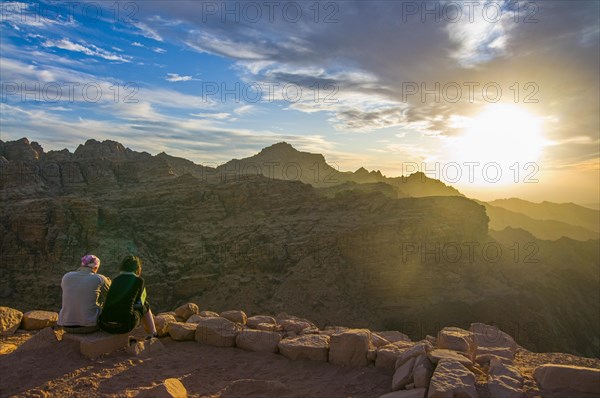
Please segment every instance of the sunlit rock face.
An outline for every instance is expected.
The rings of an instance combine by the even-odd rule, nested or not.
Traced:
[[[1,267],[0,304],[25,309],[59,310],[61,297],[60,280],[63,274],[78,267],[80,256],[91,252],[102,258],[101,273],[115,278],[121,258],[131,252],[144,259],[143,275],[148,286],[149,300],[158,312],[192,301],[220,312],[243,307],[251,314],[287,311],[313,320],[321,326],[342,324],[357,328],[399,330],[418,340],[446,325],[466,327],[473,322],[495,323],[515,337],[518,343],[538,351],[565,351],[591,355],[598,347],[598,242],[542,241],[520,231],[489,234],[485,207],[463,196],[421,196],[425,189],[401,188],[382,181],[365,184],[346,181],[346,185],[317,187],[301,182],[258,176],[223,175],[220,169],[205,167],[163,153],[155,156],[133,151],[116,142],[88,140],[73,153],[65,150],[45,152],[39,144],[23,140],[0,143],[0,231]],[[296,156],[292,147],[282,146],[275,151],[282,156]],[[364,169],[355,174],[365,177]]]

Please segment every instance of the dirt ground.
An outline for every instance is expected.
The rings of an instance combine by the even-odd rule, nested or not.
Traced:
[[[257,397],[264,398],[302,397],[345,398],[376,398],[390,391],[393,371],[374,367],[352,368],[306,360],[292,361],[278,354],[249,352],[241,349],[205,346],[194,342],[177,342],[165,337],[149,351],[137,357],[123,350],[94,360],[85,358],[72,343],[56,340],[50,328],[43,333],[21,331],[0,341],[0,397],[132,397],[163,382],[166,378],[177,378],[183,383],[190,397],[215,398]],[[557,363],[600,368],[600,360],[558,353],[534,353],[519,348],[514,362],[525,378],[524,390],[529,398],[545,398],[549,395],[541,395],[532,376],[533,368],[544,363]],[[485,383],[485,372],[478,374],[477,388],[480,398],[489,398]]]

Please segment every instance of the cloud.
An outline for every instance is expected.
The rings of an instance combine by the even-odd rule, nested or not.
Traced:
[[[143,47],[141,48],[145,47],[144,44],[141,43],[136,41],[137,42],[132,42],[131,45],[134,46],[139,47]]]
[[[177,91],[160,87],[148,86],[141,83],[124,82],[118,79],[81,72],[55,64],[52,56],[48,58],[48,64],[39,62],[47,58],[38,57],[34,54],[24,53],[31,59],[19,60],[4,56],[0,58],[0,65],[3,75],[3,98],[10,102],[26,102],[33,99],[43,102],[51,102],[56,105],[63,104],[70,106],[77,104],[89,107],[101,113],[102,109],[98,105],[117,107],[111,108],[110,115],[115,112],[134,118],[139,111],[139,116],[154,119],[161,117],[155,113],[157,109],[186,110],[211,109],[217,104],[209,98],[181,93]],[[38,65],[32,64],[33,60],[38,60]],[[89,85],[92,89],[83,90]],[[9,87],[12,92],[5,92]],[[17,90],[13,94],[13,88]]]
[[[64,107],[63,106],[60,106],[56,107],[49,107],[48,110],[52,111],[65,112],[69,112],[73,111],[73,109]]]
[[[510,39],[510,31],[517,26],[514,22],[515,12],[506,9],[507,3],[495,1],[463,8],[464,13],[458,21],[445,25],[449,38],[455,47],[450,54],[462,66],[470,68],[489,61],[497,57],[505,55]]]
[[[123,103],[113,103],[108,105],[113,111],[116,117],[132,121],[138,121],[142,120],[146,122],[155,122],[163,120],[164,116],[158,112],[156,110],[152,103],[148,101],[137,101],[139,102]]]
[[[5,58],[23,61],[38,65],[44,65],[50,68],[58,67],[62,66],[71,69],[80,70],[91,69],[94,67],[89,63],[81,62],[80,60],[70,58],[51,52],[43,51],[35,47],[25,46],[16,46],[6,41],[2,41],[2,57],[0,57],[0,61]],[[38,38],[45,40],[45,36],[37,35]]]
[[[46,28],[52,25],[69,25],[74,23],[59,13],[57,14],[49,11],[41,13],[39,4],[10,1],[0,3],[0,22],[9,24],[16,30],[23,28]]]
[[[209,33],[196,31],[192,39],[184,42],[191,48],[199,52],[223,56],[237,59],[252,60],[259,60],[267,58],[270,51],[267,46],[257,44],[248,42],[237,42],[224,37],[218,37]]]
[[[132,24],[138,29],[137,33],[142,36],[156,41],[163,42],[164,40],[158,32],[153,28],[144,23],[140,22],[139,22]]]
[[[229,119],[231,116],[231,114],[223,112],[219,113],[194,113],[190,114],[191,116],[208,119],[225,120]]]
[[[168,51],[162,48],[156,47],[152,49],[155,52],[161,54],[163,54],[167,52]]]
[[[167,73],[167,77],[164,79],[170,82],[177,82],[186,81],[190,81],[192,80],[192,76],[182,76],[176,73]]]
[[[247,104],[248,105],[243,105],[235,109],[234,112],[237,115],[246,115],[255,112],[256,108],[256,106]]]
[[[136,95],[136,97],[148,101],[157,106],[183,111],[193,109],[211,109],[218,105],[213,99],[206,97],[187,94],[179,92],[175,90],[162,88],[162,87],[151,87],[139,87],[139,91]]]
[[[404,114],[404,110],[400,107],[391,107],[369,111],[364,111],[359,108],[341,110],[334,115],[330,120],[338,130],[368,131],[395,126],[399,126],[404,124],[406,120]]]
[[[72,42],[69,38],[64,38],[60,40],[54,40],[48,39],[41,45],[44,47],[50,48],[52,47],[74,52],[78,52],[83,53],[89,56],[99,57],[107,60],[123,62],[126,63],[131,61],[131,57],[119,55],[108,51],[91,44],[84,43],[82,44]]]

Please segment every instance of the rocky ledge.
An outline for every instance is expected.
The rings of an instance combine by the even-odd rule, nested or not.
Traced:
[[[321,330],[309,320],[282,313],[276,316],[262,315],[247,316],[244,311],[234,310],[218,313],[200,309],[195,303],[187,303],[170,312],[157,314],[155,318],[159,339],[140,339],[141,329],[125,335],[111,335],[101,332],[85,335],[69,335],[56,326],[58,313],[46,311],[31,311],[24,314],[17,310],[0,306],[0,332],[4,337],[0,352],[17,357],[30,348],[59,347],[73,342],[80,354],[93,361],[123,352],[130,356],[149,359],[158,352],[165,352],[163,342],[167,340],[181,342],[196,342],[205,346],[238,348],[259,353],[278,354],[292,361],[327,362],[332,366],[353,369],[367,367],[374,368],[388,376],[388,393],[373,395],[382,398],[418,398],[489,397],[493,398],[546,397],[597,397],[600,392],[600,360],[576,357],[565,354],[538,354],[527,351],[518,345],[511,336],[494,326],[474,322],[468,330],[455,327],[444,327],[437,334],[415,342],[399,331],[375,331],[334,326]],[[177,378],[167,377],[160,383],[142,391],[136,396],[169,397],[181,397],[188,396],[185,384]],[[302,396],[289,391],[281,382],[265,382],[259,387],[236,389],[239,383],[229,387],[230,391],[238,391],[238,395],[223,394],[217,396],[257,396],[256,391],[280,392],[285,396]],[[19,329],[39,331],[19,346],[7,342]]]

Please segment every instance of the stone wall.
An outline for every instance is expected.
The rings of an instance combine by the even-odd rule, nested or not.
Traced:
[[[195,303],[187,303],[168,313],[158,314],[155,318],[159,338],[170,338],[176,341],[195,341],[201,344],[220,347],[233,347],[256,352],[278,353],[291,360],[308,360],[326,362],[339,366],[356,367],[373,366],[393,370],[393,377],[389,392],[380,398],[412,398],[479,397],[478,391],[486,391],[494,398],[526,398],[524,378],[514,361],[518,346],[511,336],[496,327],[479,323],[472,324],[468,330],[454,327],[444,327],[438,334],[416,342],[398,331],[375,331],[342,327],[330,327],[320,331],[312,321],[283,313],[273,317],[266,315],[247,316],[242,310],[230,310],[218,314],[211,311],[201,311]],[[559,393],[571,397],[590,397],[600,393],[600,369],[552,364],[543,364],[533,371],[534,378],[543,394]],[[113,335],[100,332],[90,335],[61,335],[61,341],[76,341],[82,354],[92,359],[124,348],[133,356],[150,355],[163,346],[157,338],[131,342],[127,335]],[[0,306],[0,333],[12,335],[19,326],[29,330],[43,329],[47,331],[56,324],[57,314],[45,311],[34,311],[23,314],[20,311]],[[159,387],[163,392],[171,389],[181,395],[185,388],[178,381],[172,380]]]

